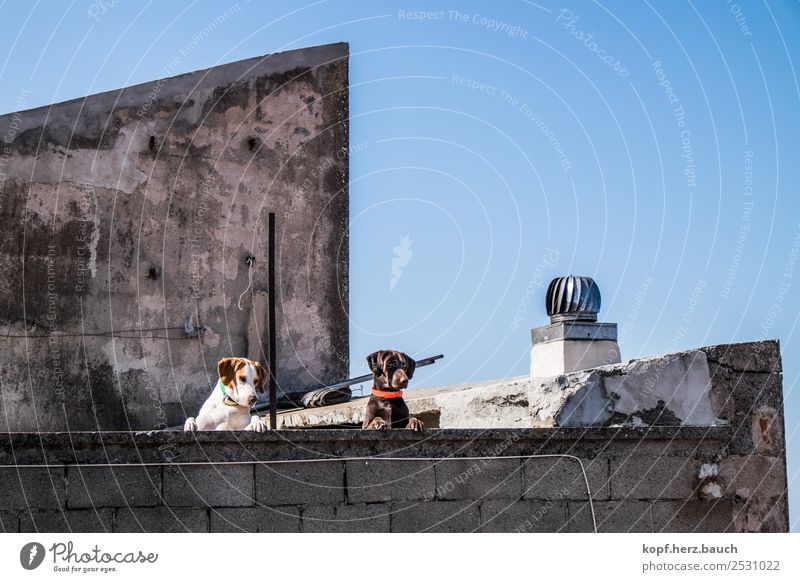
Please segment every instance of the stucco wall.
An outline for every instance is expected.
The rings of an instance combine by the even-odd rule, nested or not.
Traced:
[[[0,171],[0,273],[0,431],[144,429],[175,424],[196,413],[216,379],[216,361],[232,354],[266,360],[266,220],[268,211],[277,212],[277,310],[279,382],[284,392],[297,393],[346,377],[348,370],[348,47],[343,43],[275,54],[0,117]],[[247,255],[255,257],[252,289],[236,304],[248,284]],[[183,331],[187,323],[205,328],[199,339]]]

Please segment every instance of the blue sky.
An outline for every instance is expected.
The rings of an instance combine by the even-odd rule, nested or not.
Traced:
[[[595,277],[604,296],[600,319],[620,323],[622,358],[626,359],[719,343],[779,338],[782,346],[793,519],[798,521],[800,489],[798,318],[800,303],[800,204],[798,172],[800,3],[794,2],[522,2],[160,2],[0,2],[0,112],[34,107],[163,77],[165,67],[181,54],[175,74],[278,51],[340,41],[351,43],[351,367],[354,374],[364,373],[363,355],[391,345],[418,357],[444,352],[446,360],[418,372],[415,385],[428,386],[527,373],[531,327],[545,324],[543,294],[551,277],[571,273]]]

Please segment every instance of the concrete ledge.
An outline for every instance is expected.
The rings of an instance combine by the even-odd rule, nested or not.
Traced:
[[[11,433],[0,434],[0,466],[0,480],[16,480],[16,467],[41,464],[92,465],[158,463],[167,465],[188,462],[210,463],[224,461],[261,461],[295,459],[383,456],[398,457],[463,457],[489,455],[535,454],[539,448],[548,452],[575,451],[578,446],[600,450],[614,443],[626,443],[642,452],[644,443],[685,440],[724,443],[733,437],[731,427],[658,427],[626,427],[553,428],[531,429],[434,429],[419,433],[403,430],[385,432],[337,429],[287,430],[260,434],[248,432],[143,432]]]

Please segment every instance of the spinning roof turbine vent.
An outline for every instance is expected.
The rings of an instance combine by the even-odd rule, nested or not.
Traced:
[[[545,304],[551,324],[532,329],[531,377],[548,377],[620,362],[620,354],[617,339],[617,324],[596,322],[601,303],[599,287],[591,277],[569,275],[553,279],[547,289]]]
[[[594,280],[589,277],[568,276],[553,279],[548,287],[546,297],[546,310],[552,324],[564,321],[596,321],[601,303],[601,297],[599,289]]]

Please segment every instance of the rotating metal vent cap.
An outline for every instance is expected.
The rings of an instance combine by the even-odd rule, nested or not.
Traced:
[[[596,321],[601,303],[601,296],[598,286],[591,277],[571,276],[554,278],[549,284],[546,295],[546,310],[552,324],[565,321]]]

